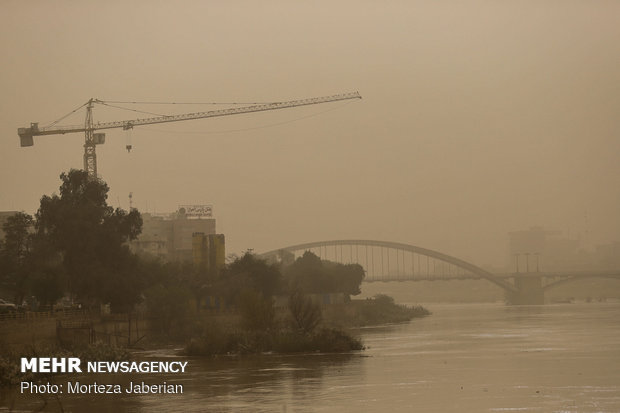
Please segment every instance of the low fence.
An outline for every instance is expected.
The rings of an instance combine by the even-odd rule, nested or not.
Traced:
[[[83,316],[90,313],[86,310],[80,309],[65,309],[67,310],[47,311],[13,311],[0,313],[0,324],[6,322],[36,320],[55,319],[59,318]]]
[[[131,318],[124,314],[111,317],[107,316],[103,318],[91,319],[61,319],[57,320],[56,330],[59,343],[64,345],[71,344],[92,344],[101,342],[111,346],[120,347],[128,347],[133,345],[140,341],[145,335],[149,331],[148,320],[141,317],[135,317]]]
[[[101,342],[113,346],[130,346],[141,340],[148,330],[148,320],[140,315],[117,314],[104,316],[84,310],[72,310],[37,312],[15,312],[8,314],[2,314],[0,318],[0,346],[15,348],[32,345],[60,345],[91,344]]]
[[[94,332],[95,332],[93,321],[88,319],[58,319],[56,322],[56,335],[57,339],[61,345],[90,344],[95,342]]]
[[[112,314],[102,315],[84,310],[72,310],[37,312],[17,312],[9,314],[2,314],[0,321],[0,348],[12,348],[17,349],[30,346],[34,348],[43,345],[85,345],[99,342],[116,347],[131,347],[140,346],[141,341],[146,337],[162,333],[162,319],[147,318],[144,313],[120,314]],[[227,324],[238,322],[239,312],[236,307],[223,307],[218,309],[214,308],[204,308],[199,312],[186,316],[183,321],[190,327],[206,317],[211,320]]]

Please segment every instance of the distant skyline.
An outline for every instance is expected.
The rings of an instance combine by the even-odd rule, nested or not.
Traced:
[[[0,210],[36,211],[41,196],[58,190],[60,172],[82,167],[83,134],[34,137],[34,147],[20,148],[17,128],[56,120],[92,97],[104,100],[196,102],[252,102],[279,101],[357,91],[364,97],[359,101],[138,128],[131,131],[132,152],[125,151],[127,135],[121,130],[106,131],[106,143],[97,148],[99,174],[111,188],[109,204],[127,209],[131,191],[134,206],[145,212],[171,212],[186,204],[212,204],[218,232],[226,234],[228,252],[264,251],[296,243],[334,239],[375,239],[402,242],[437,250],[482,265],[504,265],[509,232],[541,226],[584,241],[585,248],[620,240],[620,71],[620,3],[612,1],[464,2],[345,1],[185,2],[25,2],[8,0],[0,3],[0,44],[3,55],[0,104]],[[147,115],[96,106],[94,121],[131,119]],[[211,109],[215,106],[137,106],[137,110],[172,113]],[[83,123],[82,112],[64,120],[61,124]]]

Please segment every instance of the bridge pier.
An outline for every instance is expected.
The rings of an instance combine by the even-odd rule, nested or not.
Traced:
[[[517,288],[517,292],[510,292],[507,297],[509,304],[516,305],[539,305],[544,304],[544,292],[542,284],[542,277],[538,276],[526,275],[528,276],[515,277],[515,287]]]

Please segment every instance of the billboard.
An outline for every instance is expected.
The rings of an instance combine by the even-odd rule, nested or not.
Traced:
[[[212,209],[213,209],[212,205],[179,205],[179,213],[183,214],[188,217],[212,217]]]

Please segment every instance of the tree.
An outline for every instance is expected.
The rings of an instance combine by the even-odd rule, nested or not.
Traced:
[[[307,334],[312,333],[316,327],[320,324],[322,317],[321,309],[319,305],[313,302],[309,297],[305,296],[299,291],[295,291],[289,296],[288,307],[292,317],[295,328]]]
[[[294,263],[285,268],[285,272],[289,285],[290,291],[300,291],[307,294],[314,293],[330,292],[334,290],[332,281],[324,267],[323,263],[319,257],[307,250],[301,257],[297,258]]]
[[[3,251],[8,255],[16,262],[23,262],[29,252],[31,243],[30,231],[33,227],[34,221],[32,216],[23,212],[17,212],[15,215],[9,216],[3,225],[3,229],[5,236],[4,242],[2,243]]]
[[[32,272],[30,282],[30,293],[36,297],[40,304],[45,306],[54,304],[57,300],[63,296],[66,284],[61,266],[43,266],[45,267],[38,268]]]
[[[136,258],[129,250],[125,242],[135,239],[141,232],[142,220],[139,212],[135,208],[129,212],[106,205],[109,188],[102,180],[90,178],[85,171],[72,169],[67,173],[61,173],[60,195],[43,196],[36,214],[36,236],[49,241],[60,255],[63,269],[67,276],[70,291],[89,303],[110,302],[117,310],[125,310],[138,301],[141,285],[138,262]]]
[[[240,258],[238,258],[228,265],[224,272],[222,279],[223,282],[222,289],[227,291],[228,299],[235,300],[242,289],[252,289],[260,293],[265,297],[270,297],[280,292],[281,288],[281,273],[276,265],[272,265],[250,253],[246,253]]]
[[[358,264],[327,263],[326,267],[332,279],[332,284],[334,288],[334,292],[339,292],[350,295],[359,295],[361,292],[361,284],[365,276],[365,272],[362,266]]]
[[[189,310],[189,301],[190,293],[185,287],[178,285],[165,285],[158,284],[151,287],[145,291],[147,305],[152,321],[152,325],[159,334],[164,334],[169,335],[182,333],[183,328],[186,323],[186,316]]]
[[[32,241],[31,230],[34,222],[32,216],[22,212],[19,212],[9,217],[3,225],[3,229],[5,236],[0,248],[0,268],[2,283],[7,289],[13,292],[15,302],[20,303],[22,302],[26,294],[28,286],[28,261],[27,259],[31,249]]]
[[[365,275],[363,267],[357,264],[341,264],[322,260],[310,251],[306,251],[302,256],[298,258],[295,262],[284,269],[284,273],[289,283],[289,287],[292,291],[299,290],[305,293],[326,293],[331,292],[348,294],[349,295],[357,295],[361,293],[360,286]]]
[[[244,289],[239,295],[239,307],[241,314],[243,326],[248,330],[253,331],[267,331],[273,328],[275,321],[275,311],[273,298],[269,297],[264,297],[261,293],[248,289]]]

